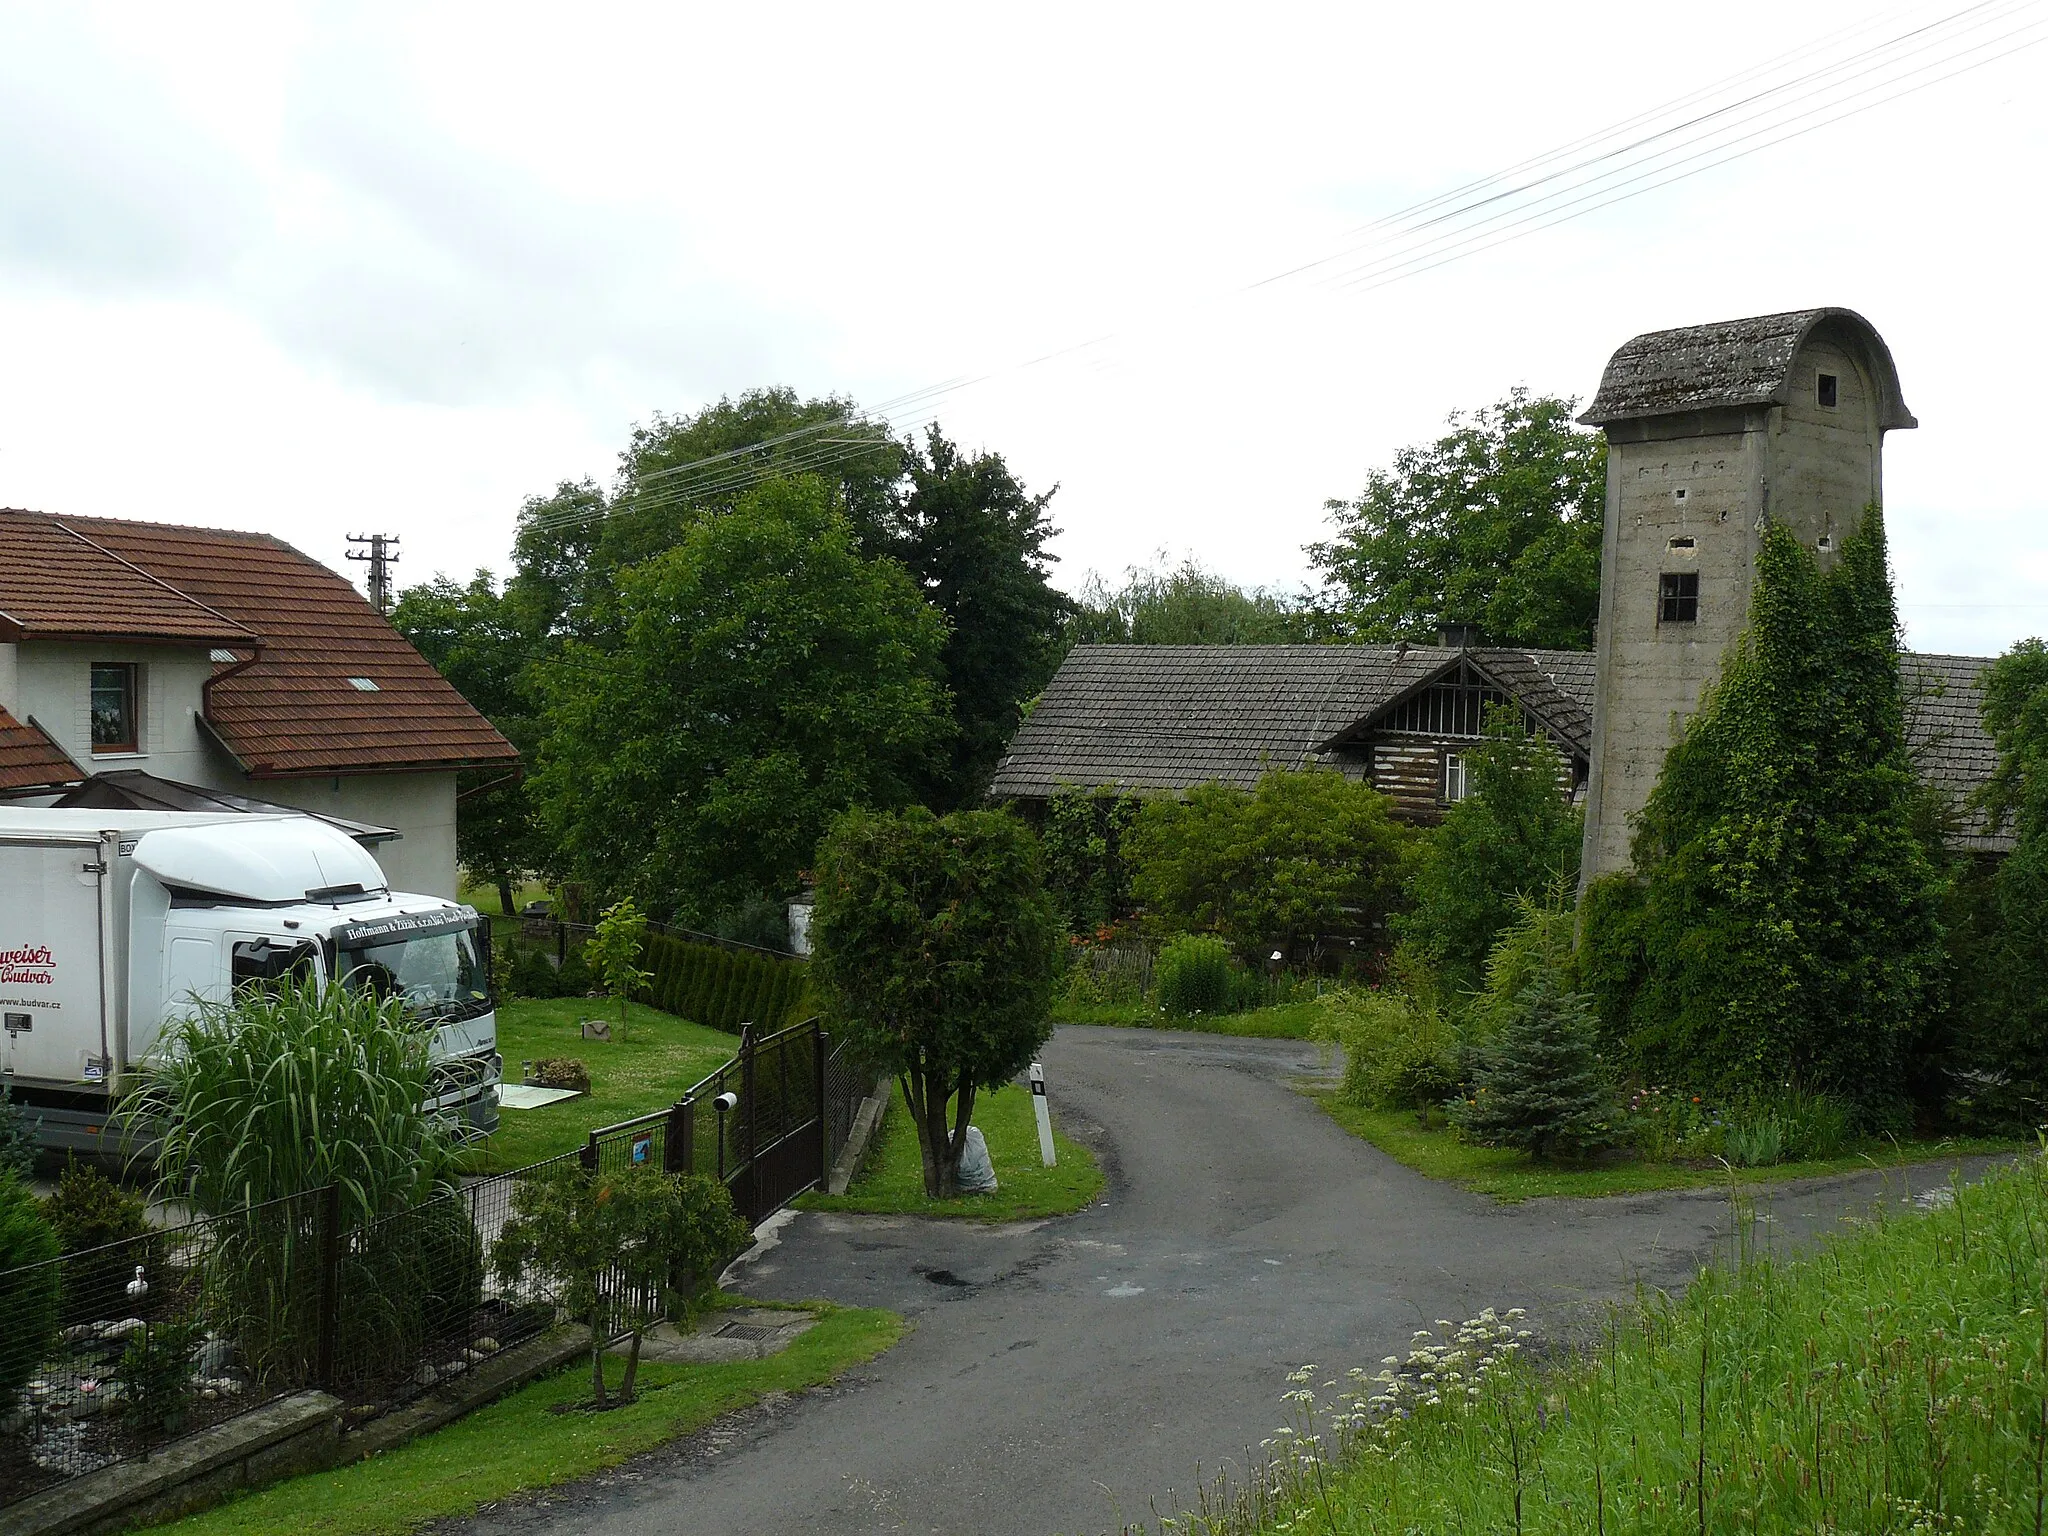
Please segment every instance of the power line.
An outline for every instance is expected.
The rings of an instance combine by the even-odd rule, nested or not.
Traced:
[[[1372,291],[1528,236],[1837,123],[2047,41],[2048,35],[2016,40],[2044,24],[2038,19],[1900,71],[1897,66],[2038,9],[2043,0],[1978,0],[1803,73],[1591,154],[1579,154],[1878,29],[1891,14],[1853,24],[1733,76],[1361,226],[1379,235],[1232,290],[1251,293],[1378,248],[1382,253],[1319,280],[1318,285]],[[821,472],[883,447],[888,439],[823,439],[820,434],[860,424],[910,432],[936,418],[935,403],[996,375],[1017,372],[1089,349],[1117,333],[1106,333],[999,369],[929,385],[861,413],[836,415],[763,441],[648,473],[606,507],[563,510],[528,521],[523,528],[540,532],[627,510],[648,512],[750,487],[771,473]],[[805,445],[787,458],[764,462],[764,451],[795,442]],[[1856,91],[1847,88],[1887,70],[1899,70]],[[1526,175],[1576,154],[1580,158],[1539,175]],[[1507,190],[1491,190],[1519,175],[1526,178]],[[1816,103],[1789,117],[1781,115],[1808,101]]]

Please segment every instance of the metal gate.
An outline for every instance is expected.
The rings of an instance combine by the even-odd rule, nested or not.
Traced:
[[[725,1182],[741,1215],[756,1225],[800,1194],[824,1181],[849,1135],[856,1110],[872,1083],[873,1073],[863,1074],[816,1018],[757,1038],[752,1025],[743,1026],[735,1056],[688,1091],[672,1107],[590,1132],[582,1152],[583,1165],[589,1170],[645,1164],[673,1172],[702,1172]]]

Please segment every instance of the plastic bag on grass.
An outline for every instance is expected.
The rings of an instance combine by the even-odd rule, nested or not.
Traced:
[[[958,1187],[962,1193],[992,1193],[998,1189],[998,1182],[983,1134],[979,1127],[969,1125],[958,1171]]]

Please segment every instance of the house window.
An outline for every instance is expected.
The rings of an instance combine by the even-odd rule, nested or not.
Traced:
[[[1833,409],[1838,406],[1838,376],[1828,373],[1819,373],[1817,379],[1817,403],[1821,408]]]
[[[1660,622],[1696,622],[1698,615],[1698,602],[1699,578],[1697,572],[1663,573],[1660,578]]]
[[[1443,759],[1443,799],[1445,803],[1454,804],[1466,798],[1466,760],[1461,753],[1445,753]]]
[[[93,753],[113,754],[138,752],[140,747],[137,671],[135,664],[115,663],[96,663],[91,666],[90,684],[91,744]]]

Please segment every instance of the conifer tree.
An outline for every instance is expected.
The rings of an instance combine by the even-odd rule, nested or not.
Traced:
[[[1582,1153],[1606,1141],[1612,1108],[1611,1090],[1597,1050],[1597,1022],[1586,997],[1563,990],[1549,973],[1539,973],[1510,1007],[1496,1037],[1478,1052],[1470,1091],[1451,1106],[1451,1121],[1472,1140],[1523,1149],[1542,1159]]]
[[[1881,514],[1871,507],[1829,571],[1781,524],[1764,529],[1747,629],[1674,749],[1639,822],[1633,854],[1644,886],[1638,924],[1642,973],[1627,1025],[1645,1069],[1670,1080],[1725,1089],[1775,1089],[1789,1082],[1844,1096],[1879,1124],[1902,1111],[1908,1051],[1936,1002],[1942,962],[1941,880],[1916,827],[1920,789],[1907,755],[1899,680],[1897,625]]]

